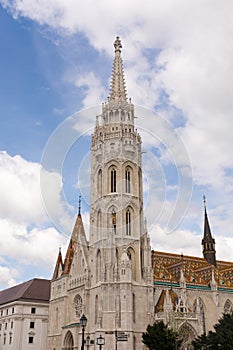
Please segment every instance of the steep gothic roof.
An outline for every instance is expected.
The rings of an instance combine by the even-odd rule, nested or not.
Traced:
[[[20,284],[10,288],[0,291],[0,305],[19,300],[24,301],[42,302],[47,303],[49,302],[50,294],[50,281],[45,279],[38,279],[36,278]]]
[[[64,263],[63,262],[62,255],[60,251],[59,252],[56,264],[53,275],[52,280],[56,279],[61,276],[68,274],[69,274],[70,270],[72,264],[75,251],[77,244],[81,244],[84,248],[85,252],[87,249],[87,242],[81,214],[80,213],[80,208],[79,211],[74,227],[70,241],[67,250],[65,258]]]

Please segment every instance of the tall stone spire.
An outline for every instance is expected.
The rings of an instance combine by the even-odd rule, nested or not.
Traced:
[[[122,102],[126,102],[127,100],[127,96],[125,83],[123,66],[123,62],[121,56],[121,50],[122,46],[120,38],[117,35],[115,42],[114,41],[115,52],[115,56],[113,66],[111,82],[109,101],[113,101],[118,102],[116,101]]]
[[[206,261],[212,265],[216,266],[216,257],[215,244],[215,240],[212,236],[211,232],[208,218],[207,214],[206,205],[206,198],[205,196],[203,197],[204,201],[204,236],[202,240],[203,254]]]

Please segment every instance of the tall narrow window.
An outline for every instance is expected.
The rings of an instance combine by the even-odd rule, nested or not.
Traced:
[[[111,192],[116,192],[116,170],[117,169],[113,168],[111,170]]]
[[[138,172],[138,177],[139,191],[139,196],[142,196],[142,173],[140,168]]]
[[[101,168],[98,172],[98,193],[101,197],[102,195],[102,172]]]
[[[101,237],[102,220],[102,214],[100,209],[97,214],[97,239],[100,239]]]
[[[112,224],[115,235],[116,233],[116,213],[114,209],[112,211]]]
[[[29,336],[28,341],[28,343],[33,344],[34,340],[33,342],[34,339],[33,336]]]
[[[96,271],[96,282],[98,283],[101,279],[101,269],[102,268],[101,264],[102,266],[101,261],[101,254],[100,250],[98,250],[97,255]]]
[[[125,183],[126,193],[130,193],[130,171],[128,167],[125,172]]]
[[[132,298],[132,302],[133,316],[133,321],[135,324],[136,320],[136,304],[135,299],[135,295],[133,292]]]
[[[126,235],[131,235],[131,214],[129,208],[126,212]]]
[[[58,306],[55,311],[55,317],[56,315],[55,320],[55,327],[57,330],[58,326],[59,314]]]
[[[98,295],[96,295],[95,300],[95,324],[97,324],[98,320],[98,316],[99,306],[98,299]]]

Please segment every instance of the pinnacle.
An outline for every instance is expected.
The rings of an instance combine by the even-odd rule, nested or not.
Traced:
[[[121,50],[122,46],[121,41],[119,37],[116,37],[116,39],[114,43],[115,51],[115,56],[113,64],[111,83],[109,101],[113,101],[126,102],[127,100],[127,96],[125,82],[124,75],[123,62],[121,56]]]

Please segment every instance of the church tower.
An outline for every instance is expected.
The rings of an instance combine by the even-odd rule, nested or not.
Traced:
[[[104,329],[115,333],[116,330],[123,332],[127,335],[128,341],[121,344],[121,349],[139,349],[141,345],[141,333],[149,323],[152,312],[152,283],[151,250],[143,213],[142,164],[141,138],[134,126],[134,106],[127,97],[121,53],[122,45],[118,36],[114,42],[115,52],[109,97],[107,102],[102,105],[102,114],[96,118],[96,123],[91,146],[90,225],[90,242],[89,240],[91,278],[90,299],[96,303],[91,306],[91,310],[96,310],[96,315],[90,326],[93,329]],[[107,335],[108,348],[114,348],[115,342],[113,335]],[[140,305],[141,299],[148,300],[146,304]]]
[[[115,50],[115,56],[111,84],[110,94],[108,102],[102,105],[102,115],[96,119],[96,124],[94,133],[92,137],[91,158],[91,194],[90,205],[91,209],[90,218],[90,246],[100,249],[107,248],[109,255],[106,268],[109,269],[108,273],[113,274],[113,267],[118,261],[123,249],[131,247],[140,241],[146,230],[144,226],[143,207],[142,180],[142,163],[141,138],[134,126],[134,107],[131,101],[127,101],[122,59],[121,58],[121,43],[118,36],[114,44]],[[138,250],[140,245],[132,251],[127,251],[129,258],[133,264],[132,269],[133,269],[132,278],[136,281],[140,281],[142,277],[143,263],[143,257]]]
[[[143,212],[142,163],[141,138],[134,126],[134,106],[127,97],[121,53],[122,45],[118,36],[114,42],[115,54],[111,82],[110,92],[107,102],[102,104],[102,114],[96,117],[96,123],[91,143],[90,209],[90,224],[89,241],[87,241],[82,221],[80,205],[78,215],[64,261],[59,253],[51,285],[50,317],[49,334],[49,350],[58,349],[80,349],[82,338],[82,330],[79,323],[82,313],[87,317],[86,336],[96,344],[97,339],[100,335],[105,338],[105,349],[135,350],[141,350],[142,344],[141,337],[147,326],[153,319],[153,276],[151,264],[151,252],[150,241]]]

